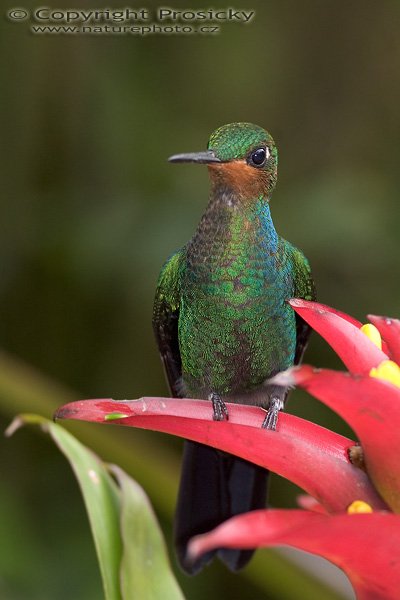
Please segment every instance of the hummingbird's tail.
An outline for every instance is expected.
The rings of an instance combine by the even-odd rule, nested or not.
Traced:
[[[178,559],[183,570],[189,574],[195,574],[211,561],[215,554],[233,571],[237,571],[246,565],[252,556],[254,550],[219,549],[207,553],[195,562],[188,560],[186,550],[189,539],[195,535],[209,531],[230,517],[252,510],[264,508],[266,503],[268,471],[245,460],[223,453],[212,448],[195,442],[185,441],[181,479],[175,518],[175,542]]]

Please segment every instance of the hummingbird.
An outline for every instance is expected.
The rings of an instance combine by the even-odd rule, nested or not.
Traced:
[[[279,411],[284,407],[288,389],[267,383],[275,374],[301,361],[310,333],[309,327],[287,302],[291,297],[315,300],[315,288],[309,264],[302,252],[278,235],[272,221],[269,202],[277,180],[277,148],[271,135],[261,127],[250,123],[239,122],[224,125],[211,134],[206,151],[173,155],[168,160],[173,163],[207,164],[211,185],[209,202],[193,236],[186,245],[171,256],[161,269],[154,302],[153,328],[171,393],[175,397],[210,400],[213,419],[218,421],[230,419],[225,402],[257,405],[267,409],[263,427],[275,430]],[[209,530],[231,517],[251,510],[265,508],[267,492],[267,471],[259,466],[202,444],[186,440],[174,525],[175,546],[180,565],[187,574],[195,574],[217,555],[233,571],[245,567],[254,551],[221,548],[205,555],[195,562],[189,561],[185,550],[190,537]]]

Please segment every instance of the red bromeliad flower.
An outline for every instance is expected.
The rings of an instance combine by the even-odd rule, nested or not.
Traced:
[[[306,365],[293,368],[274,377],[275,383],[287,386],[299,385],[341,415],[357,434],[361,447],[350,440],[309,422],[287,414],[280,414],[277,431],[260,429],[265,415],[262,408],[229,404],[229,422],[212,422],[212,409],[209,403],[202,400],[159,398],[144,398],[133,401],[116,401],[108,399],[88,400],[68,404],[58,410],[56,417],[101,422],[159,430],[204,443],[244,458],[286,477],[304,489],[308,495],[300,498],[301,510],[260,510],[232,518],[210,532],[194,538],[188,548],[194,558],[214,548],[227,547],[250,548],[285,544],[323,556],[344,570],[351,581],[360,600],[393,600],[399,596],[400,580],[400,466],[396,453],[400,445],[400,353],[400,320],[369,316],[371,323],[363,326],[353,318],[321,304],[296,299],[290,302],[295,311],[326,339],[347,366],[349,373],[316,369]]]

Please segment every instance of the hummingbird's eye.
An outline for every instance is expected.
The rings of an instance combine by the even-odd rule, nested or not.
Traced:
[[[248,163],[253,166],[258,167],[263,167],[269,157],[269,152],[268,148],[264,147],[261,147],[251,152],[251,153],[248,159]]]

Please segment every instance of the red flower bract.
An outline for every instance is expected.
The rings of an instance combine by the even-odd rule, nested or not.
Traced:
[[[353,429],[359,438],[364,454],[368,474],[387,503],[396,512],[400,512],[400,475],[399,460],[396,449],[400,447],[400,389],[387,382],[366,376],[358,376],[327,370],[317,371],[308,366],[301,366],[280,374],[274,378],[275,382],[287,385],[299,385],[343,417]]]
[[[373,315],[368,315],[369,321],[377,327],[386,343],[388,349],[389,355],[395,362],[400,363],[400,320]]]
[[[212,411],[210,403],[206,401],[186,399],[144,398],[137,401],[126,401],[122,402],[104,399],[79,401],[68,404],[57,411],[55,418],[67,418],[106,423],[113,422],[123,425],[158,430],[203,443],[239,456],[275,472],[299,485],[322,504],[328,512],[345,511],[353,500],[361,498],[379,510],[387,507],[374,489],[365,473],[351,464],[348,457],[348,450],[354,442],[317,425],[287,414],[280,415],[277,432],[260,428],[265,414],[260,408],[227,403],[230,422],[211,421]],[[330,486],[326,485],[326,473],[330,473]]]
[[[201,554],[218,547],[228,547],[249,548],[288,545],[322,556],[338,566],[347,574],[357,593],[358,600],[397,600],[400,587],[400,566],[399,562],[400,532],[400,519],[391,513],[384,513],[330,516],[299,510],[269,510],[267,511],[255,511],[230,519],[209,533],[193,538],[189,546],[189,553],[194,559]]]
[[[371,368],[383,361],[388,359],[387,355],[375,345],[369,339],[360,329],[361,324],[340,312],[318,303],[298,299],[290,300],[291,307],[316,331],[330,344],[351,372],[361,374],[368,374]]]

